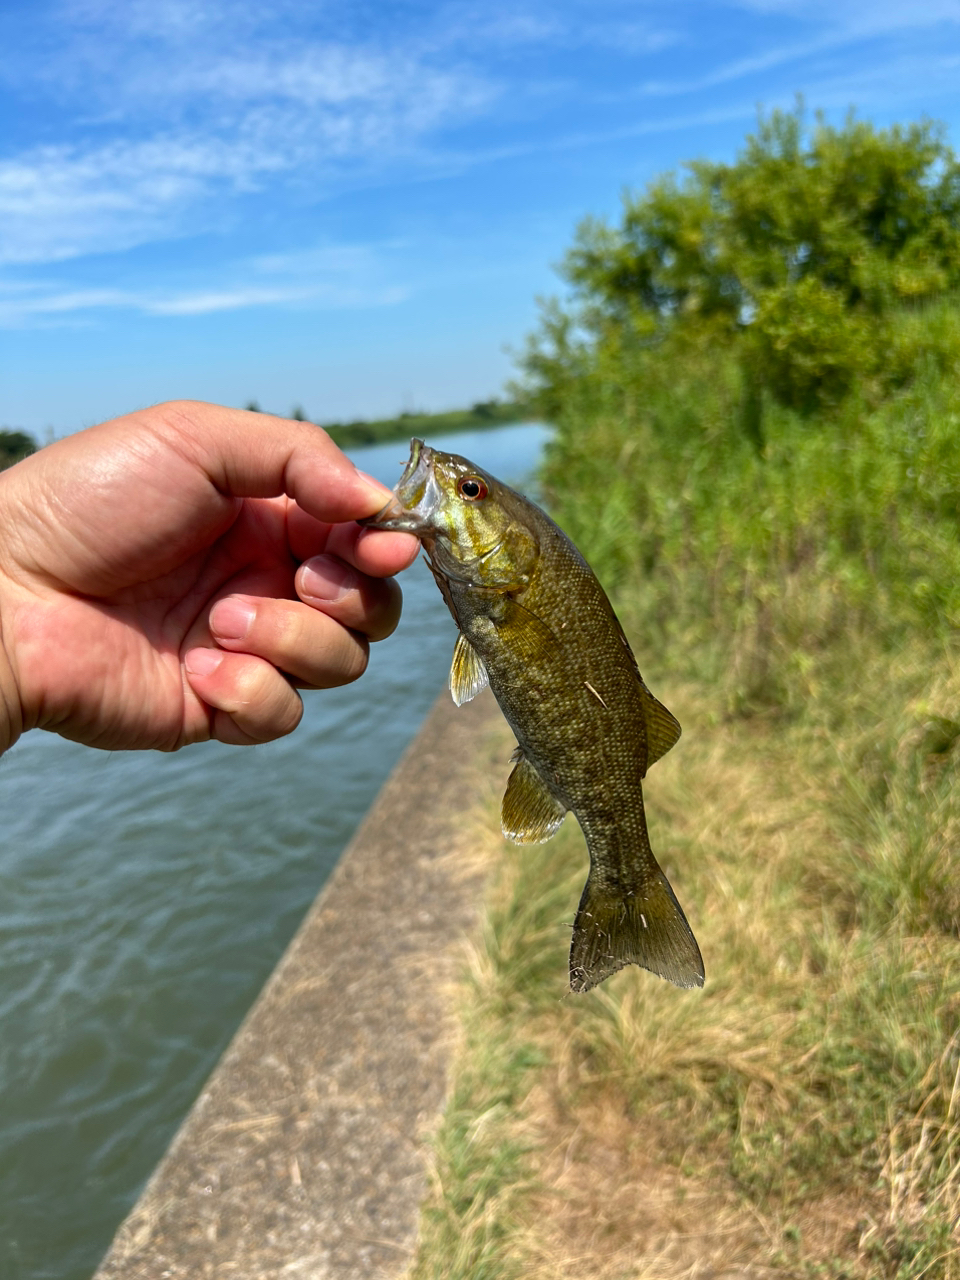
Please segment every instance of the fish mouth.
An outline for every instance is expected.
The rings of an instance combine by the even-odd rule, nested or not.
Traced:
[[[389,502],[376,515],[359,521],[362,526],[423,535],[431,530],[431,517],[439,506],[440,494],[435,479],[433,461],[434,451],[420,439],[412,438],[410,458]]]

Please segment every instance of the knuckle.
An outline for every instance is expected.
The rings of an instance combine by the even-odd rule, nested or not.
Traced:
[[[363,675],[367,667],[369,659],[369,646],[366,638],[341,628],[340,633],[326,653],[319,683],[327,687],[351,683]]]
[[[260,659],[236,664],[233,685],[233,698],[235,709],[239,711],[260,700],[269,684],[270,667]]]
[[[346,668],[349,673],[349,680],[356,680],[365,673],[369,662],[369,646],[367,640],[348,632],[350,639],[347,648],[347,657]]]
[[[250,695],[230,715],[231,722],[238,735],[251,742],[266,742],[289,734],[299,725],[303,712],[303,705],[299,696],[278,672],[272,672],[255,687],[251,686],[247,691]]]
[[[284,694],[280,700],[270,724],[271,737],[282,737],[291,733],[298,727],[303,715],[303,704],[298,694],[289,686],[285,685]]]
[[[265,649],[281,659],[291,657],[307,650],[310,642],[306,632],[305,621],[298,608],[287,602],[279,602],[279,607],[270,609],[264,618],[261,638]]]
[[[392,580],[386,580],[383,585],[383,595],[378,607],[373,616],[373,624],[369,630],[370,640],[382,640],[390,636],[396,629],[401,616],[402,606],[402,592],[400,586]]]

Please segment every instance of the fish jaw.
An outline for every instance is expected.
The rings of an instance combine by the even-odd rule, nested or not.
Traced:
[[[413,437],[409,461],[387,504],[375,515],[359,522],[363,526],[387,530],[407,532],[422,537],[433,532],[433,517],[441,504],[442,496],[436,481],[434,465],[434,451],[421,440]]]

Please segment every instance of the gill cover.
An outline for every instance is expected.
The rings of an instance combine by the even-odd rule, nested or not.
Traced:
[[[501,592],[521,590],[528,583],[540,549],[534,532],[508,510],[508,490],[478,466],[457,455],[437,452],[414,437],[408,464],[394,491],[394,497],[379,514],[366,523],[381,528],[411,532],[421,539],[437,573],[463,585]]]

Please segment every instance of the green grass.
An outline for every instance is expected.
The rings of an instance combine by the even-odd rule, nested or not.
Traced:
[[[467,1021],[466,1045],[453,1095],[449,1101],[443,1126],[436,1140],[431,1199],[424,1216],[418,1263],[411,1273],[411,1280],[490,1280],[523,1275],[519,1263],[510,1259],[511,1235],[531,1184],[528,1155],[533,1141],[516,1120],[533,1072],[542,1062],[539,1052],[522,1037],[512,1043],[502,1031],[489,1034],[496,1020],[485,1018],[482,998],[474,991],[476,1002]]]

